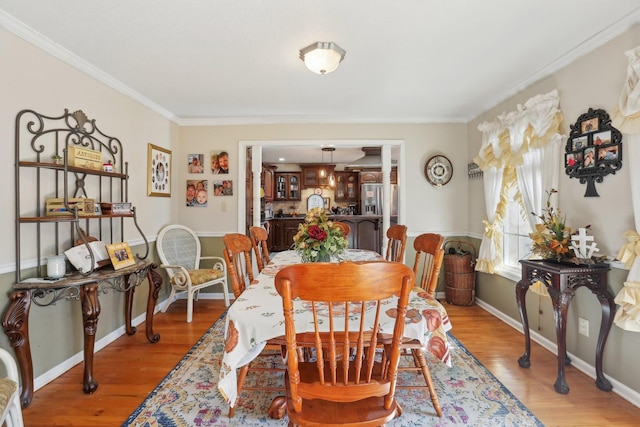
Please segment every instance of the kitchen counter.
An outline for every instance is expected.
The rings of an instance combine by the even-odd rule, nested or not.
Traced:
[[[351,231],[348,237],[349,243],[349,248],[356,249],[366,249],[375,251],[381,253],[383,235],[382,228],[382,215],[329,215],[329,220],[344,222],[350,226]],[[289,215],[270,219],[271,224],[270,241],[269,250],[275,252],[290,249],[293,243],[293,237],[297,233],[298,225],[304,221],[306,214],[300,214],[296,216]],[[391,218],[391,223],[396,223],[396,218],[395,216]]]

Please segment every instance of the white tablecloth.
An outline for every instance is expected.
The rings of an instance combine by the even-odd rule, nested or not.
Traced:
[[[274,277],[281,268],[301,262],[300,256],[294,251],[284,251],[276,254],[271,262],[256,278],[257,283],[251,285],[234,302],[229,309],[226,317],[225,350],[221,367],[218,388],[230,405],[235,404],[237,393],[237,369],[250,362],[263,350],[267,340],[285,335],[282,301],[274,286]],[[449,348],[446,333],[451,327],[446,311],[438,301],[423,292],[411,292],[404,335],[408,338],[420,340],[437,358],[450,366]],[[397,304],[397,297],[384,302],[390,308],[381,310],[381,332],[392,334],[395,320],[395,308]],[[346,251],[341,260],[362,261],[381,259],[380,255],[375,252],[355,249]],[[296,327],[299,332],[307,324],[311,332],[313,328],[312,313],[299,303],[301,308],[295,311]]]

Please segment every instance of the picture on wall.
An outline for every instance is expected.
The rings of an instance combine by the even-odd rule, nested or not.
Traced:
[[[149,196],[171,197],[171,151],[161,147],[156,146],[152,144],[148,144],[148,163],[147,167],[148,195]]]
[[[188,154],[188,173],[203,173],[204,171],[203,162],[204,154]]]
[[[214,181],[214,196],[229,196],[233,195],[233,185],[231,180],[221,180],[219,181]]]
[[[229,156],[228,152],[224,151],[211,151],[211,172],[215,174],[229,174]]]
[[[186,187],[186,206],[191,207],[206,207],[208,203],[208,180],[187,180]]]

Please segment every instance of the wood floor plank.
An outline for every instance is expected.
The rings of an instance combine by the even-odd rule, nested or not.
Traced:
[[[49,384],[35,392],[31,405],[23,411],[26,426],[84,426],[111,427],[120,425],[211,326],[225,310],[223,301],[201,300],[195,303],[193,323],[186,324],[186,302],[182,300],[172,304],[167,313],[157,313],[154,319],[154,330],[162,335],[160,341],[154,344],[147,342],[142,324],[134,336],[124,336],[95,354],[94,375],[100,386],[94,394],[86,395],[82,392],[82,363],[76,366]],[[568,395],[560,395],[553,390],[557,363],[554,355],[536,343],[532,343],[532,366],[528,369],[519,368],[517,361],[524,351],[524,339],[522,334],[477,306],[463,307],[445,304],[453,326],[452,334],[472,353],[547,426],[637,426],[640,422],[640,409],[611,392],[603,392],[596,388],[592,379],[570,366],[566,369],[567,381],[571,389]],[[487,329],[492,331],[491,336],[486,334]]]

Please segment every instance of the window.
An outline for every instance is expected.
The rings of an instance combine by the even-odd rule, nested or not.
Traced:
[[[521,268],[519,263],[519,259],[528,258],[531,252],[531,240],[529,236],[530,229],[529,220],[523,205],[521,196],[516,183],[513,183],[505,192],[506,206],[503,224],[503,240],[502,269],[505,273],[517,275],[519,280]]]

